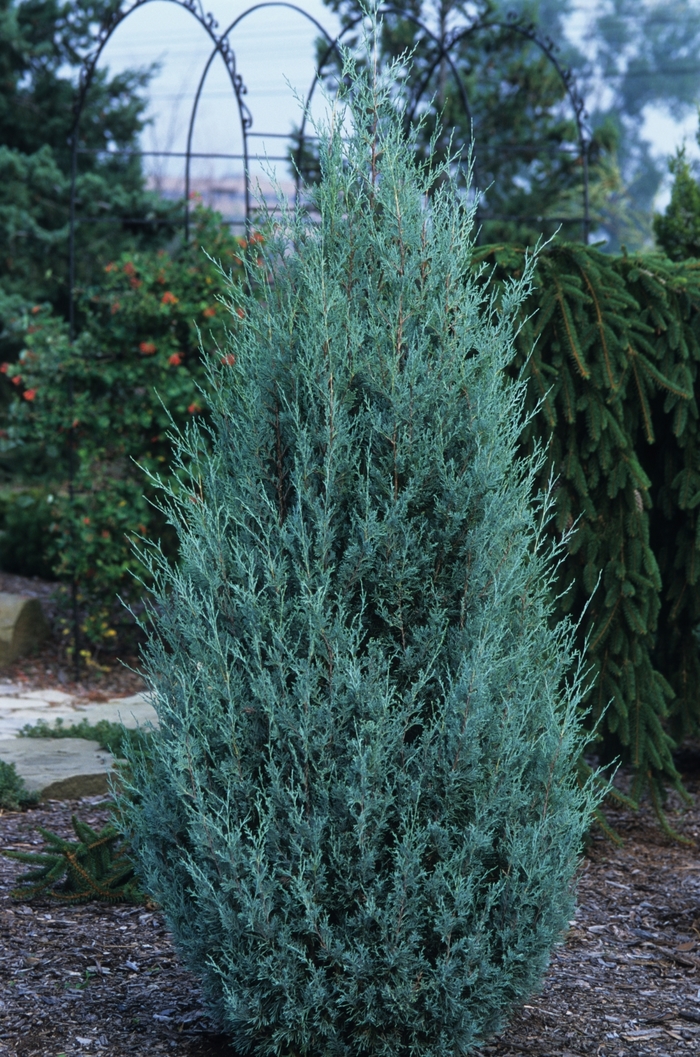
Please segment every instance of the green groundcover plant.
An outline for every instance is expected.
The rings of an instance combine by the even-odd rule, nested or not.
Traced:
[[[35,804],[38,799],[38,794],[27,791],[23,778],[17,773],[15,764],[0,760],[0,810],[17,810]]]
[[[101,748],[111,753],[119,759],[123,758],[125,744],[134,743],[148,751],[148,746],[153,735],[150,730],[141,728],[133,729],[127,728],[120,722],[115,722],[104,719],[92,724],[86,719],[66,725],[62,719],[58,717],[53,725],[41,719],[35,724],[26,724],[19,732],[19,737],[32,738],[78,738],[97,741]]]
[[[311,192],[317,225],[290,209],[269,220],[259,265],[250,263],[247,286],[230,286],[230,312],[244,317],[226,347],[235,364],[208,361],[212,403],[209,432],[192,423],[177,441],[181,488],[167,489],[161,503],[179,537],[180,563],[174,568],[155,545],[149,551],[153,613],[143,659],[161,727],[148,755],[126,745],[130,768],[117,808],[146,892],[162,906],[180,954],[201,981],[210,1009],[241,1053],[444,1057],[470,1051],[536,988],[573,909],[575,868],[594,805],[593,785],[578,785],[575,765],[583,746],[579,711],[584,679],[570,624],[553,622],[550,595],[561,547],[545,535],[552,495],[532,499],[539,458],[517,459],[525,391],[504,374],[513,352],[516,313],[530,286],[531,266],[503,292],[497,308],[472,276],[472,218],[442,165],[417,165],[415,137],[406,141],[395,69],[365,82],[347,60],[346,93],[321,135],[321,182]]]

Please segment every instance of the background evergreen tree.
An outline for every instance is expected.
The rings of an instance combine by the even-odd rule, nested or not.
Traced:
[[[597,4],[586,38],[582,39],[580,47],[586,58],[584,63],[574,62],[574,67],[584,73],[592,126],[598,128],[603,122],[614,132],[622,180],[633,204],[639,226],[636,240],[618,226],[623,217],[611,218],[606,226],[611,237],[610,248],[616,250],[623,241],[630,248],[650,247],[653,238],[652,223],[654,200],[665,178],[665,160],[657,154],[645,131],[650,108],[664,110],[678,121],[694,113],[700,93],[700,3],[696,0],[654,0],[641,4],[636,0],[604,0]],[[566,8],[574,9],[574,2],[559,4],[563,15]]]
[[[669,163],[669,167],[674,179],[670,201],[664,213],[654,215],[654,230],[657,242],[671,260],[682,261],[691,258],[700,258],[700,189],[685,150],[681,149]]]
[[[383,14],[379,42],[380,54],[391,61],[408,51],[412,53],[410,89],[418,99],[414,115],[423,115],[421,142],[423,152],[435,151],[441,159],[457,147],[462,148],[464,163],[474,129],[474,184],[482,193],[479,218],[483,242],[502,241],[531,244],[543,233],[551,235],[563,224],[564,237],[579,238],[582,231],[583,194],[582,171],[573,112],[562,79],[540,49],[507,25],[507,9],[496,0],[484,0],[468,5],[452,0],[400,0]],[[467,112],[448,61],[440,57],[439,40],[451,41],[477,18],[493,27],[463,36],[449,52],[465,86],[468,103]],[[346,26],[356,21],[366,8],[361,0],[326,0]],[[594,141],[590,156],[595,179],[603,142]],[[352,48],[362,39],[363,25],[343,39]],[[336,84],[337,72],[332,54],[326,67],[328,83]],[[419,17],[431,32],[425,35],[412,19]],[[319,58],[327,52],[327,43],[319,42]],[[443,132],[436,138],[434,134],[438,124]]]
[[[321,140],[322,180],[312,194],[318,225],[291,211],[274,220],[248,277],[263,299],[231,286],[232,332],[220,364],[212,369],[213,405],[210,437],[193,428],[179,438],[182,484],[163,501],[180,538],[181,564],[173,569],[153,547],[154,611],[145,663],[161,727],[147,759],[129,750],[134,782],[119,803],[147,891],[161,904],[182,956],[200,977],[212,1010],[241,1052],[371,1054],[378,1057],[464,1053],[502,1024],[509,1010],[536,987],[572,910],[574,873],[593,798],[573,777],[582,745],[577,716],[582,687],[569,624],[551,624],[557,546],[545,541],[550,498],[531,501],[540,458],[517,459],[525,387],[504,377],[514,346],[517,311],[529,289],[532,267],[503,291],[498,309],[472,276],[472,221],[445,166],[416,167],[417,137],[406,143],[396,80],[360,81],[348,63],[350,121],[339,104]]]
[[[115,0],[0,0],[0,323],[17,312],[18,301],[33,303],[47,301],[65,313],[68,300],[67,279],[70,152],[69,147],[78,70],[94,43],[99,27],[119,5]],[[78,214],[92,219],[77,226],[78,282],[95,283],[103,265],[121,252],[165,242],[179,226],[171,204],[146,191],[140,157],[113,154],[117,150],[138,148],[138,136],[144,125],[145,96],[150,70],[127,71],[113,77],[105,70],[98,70],[88,93],[80,128]],[[12,337],[5,331],[1,357],[11,359]]]
[[[571,68],[587,107],[593,137],[590,152],[591,209],[596,237],[607,238],[607,250],[618,251],[623,243],[634,250],[650,245],[653,202],[664,178],[664,169],[644,131],[649,107],[662,107],[679,119],[695,108],[700,88],[700,5],[697,0],[655,1],[641,5],[635,0],[603,0],[585,11],[572,0],[397,0],[384,18],[380,45],[385,56],[394,57],[416,46],[415,63],[418,79],[432,71],[425,100],[433,117],[444,107],[444,128],[455,130],[455,143],[468,143],[470,124],[456,93],[448,64],[437,60],[437,47],[429,37],[421,37],[409,16],[419,16],[437,38],[457,33],[475,19],[505,21],[510,13],[535,24],[540,35],[554,39],[560,64]],[[554,231],[556,223],[544,226],[538,217],[579,217],[582,210],[581,177],[571,111],[559,76],[540,51],[512,31],[473,34],[450,52],[467,87],[477,149],[476,185],[487,192],[484,214],[503,218],[484,223],[483,241],[532,242],[545,229]],[[360,0],[324,0],[348,24],[364,10]],[[582,226],[564,221],[563,238],[579,239]],[[585,13],[587,25],[583,27],[579,16]]]

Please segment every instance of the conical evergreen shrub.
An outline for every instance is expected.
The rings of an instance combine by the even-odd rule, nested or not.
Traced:
[[[365,84],[348,64],[350,135],[340,103],[321,137],[322,181],[313,192],[315,223],[288,210],[269,224],[247,292],[231,286],[231,338],[211,369],[215,397],[210,435],[193,430],[179,439],[181,487],[163,500],[180,539],[181,565],[175,570],[154,550],[155,603],[145,664],[161,726],[148,758],[129,748],[134,781],[119,804],[145,889],[161,904],[183,959],[200,978],[213,1013],[241,1053],[444,1057],[468,1052],[536,988],[573,909],[573,877],[594,796],[575,782],[582,675],[569,626],[551,622],[557,550],[545,541],[549,499],[531,500],[538,460],[517,461],[524,388],[503,376],[513,352],[515,314],[528,290],[530,272],[490,303],[472,274],[472,219],[442,166],[432,173],[415,165],[413,143],[405,139],[394,72]]]

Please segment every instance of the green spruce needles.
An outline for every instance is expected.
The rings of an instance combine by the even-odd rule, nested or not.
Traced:
[[[560,551],[547,542],[548,495],[532,501],[538,460],[517,461],[524,392],[503,373],[513,354],[516,313],[528,291],[531,273],[507,286],[497,307],[481,291],[471,269],[473,214],[450,181],[449,167],[420,168],[404,128],[394,71],[365,82],[348,63],[345,105],[353,130],[346,140],[340,106],[321,136],[322,181],[312,193],[315,222],[288,209],[270,221],[247,291],[231,286],[231,334],[210,379],[215,395],[211,430],[179,436],[180,484],[162,502],[179,535],[181,562],[175,570],[152,548],[155,602],[145,663],[161,727],[148,756],[128,748],[133,776],[119,806],[146,891],[162,905],[182,957],[201,980],[211,1009],[240,1053],[446,1057],[468,1051],[502,1024],[509,1011],[537,988],[573,908],[573,878],[595,796],[574,777],[583,737],[577,715],[583,676],[567,622],[553,625],[550,592]]]

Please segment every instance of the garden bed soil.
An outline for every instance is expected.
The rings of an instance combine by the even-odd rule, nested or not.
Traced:
[[[610,810],[608,816],[626,842],[620,848],[595,831],[580,871],[578,911],[564,945],[555,950],[543,989],[516,1014],[507,1030],[477,1052],[485,1057],[576,1057],[640,1057],[700,1053],[700,865],[697,842],[700,837],[700,755],[687,753],[681,762],[695,804],[683,813],[674,795],[669,802],[671,822],[693,843],[682,844],[665,836],[648,805],[637,813]],[[66,906],[43,900],[28,904],[15,901],[10,893],[21,864],[0,856],[0,970],[1,990],[0,1053],[9,1057],[75,1057],[79,1054],[103,1053],[112,1057],[144,1057],[158,1053],[189,1057],[233,1057],[233,1052],[207,1018],[195,980],[178,962],[160,913],[155,908],[96,904]],[[52,801],[25,812],[7,812],[0,816],[0,847],[30,849],[40,846],[37,824],[71,837],[70,818],[73,811],[96,827],[108,817],[104,801],[94,798],[75,802]]]
[[[130,696],[145,690],[145,683],[133,669],[138,669],[139,664],[133,645],[122,650],[94,650],[88,662],[82,659],[78,672],[66,651],[66,643],[72,636],[64,635],[58,593],[66,588],[55,582],[0,572],[0,591],[39,598],[50,629],[49,636],[35,650],[11,664],[0,668],[0,682],[20,684],[27,690],[42,690],[51,685],[77,697],[92,701],[108,701],[115,697]],[[135,629],[129,628],[127,640],[135,639]]]

